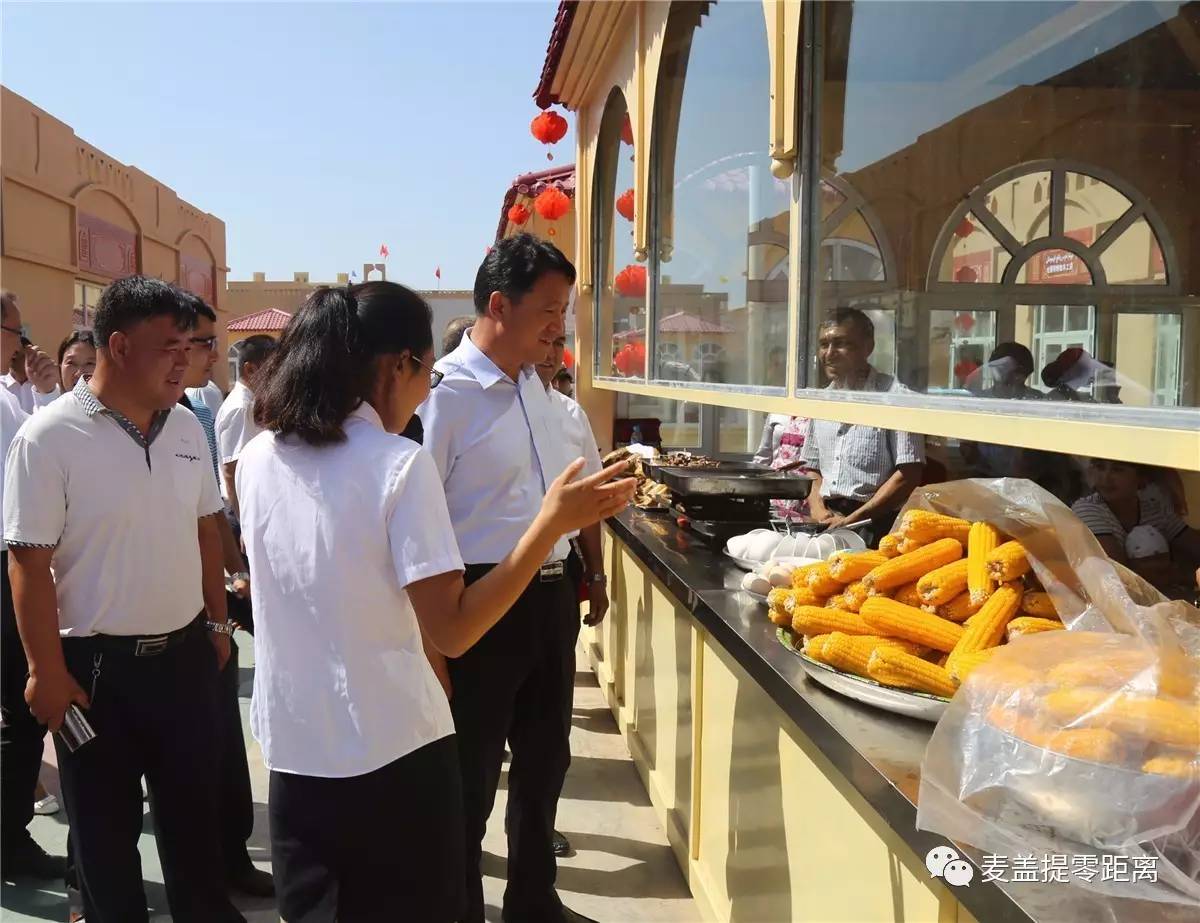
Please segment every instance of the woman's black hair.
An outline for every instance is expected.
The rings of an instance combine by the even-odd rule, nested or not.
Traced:
[[[259,377],[254,400],[256,423],[264,428],[286,435],[294,434],[310,445],[319,446],[344,440],[343,422],[373,390],[376,371],[375,357],[408,351],[415,360],[432,350],[431,308],[416,292],[392,282],[374,281],[345,287],[323,287],[316,289],[288,324]]]
[[[96,340],[92,330],[77,330],[62,341],[58,349],[57,358],[57,364],[61,366],[66,353],[74,344],[81,343],[96,349]]]

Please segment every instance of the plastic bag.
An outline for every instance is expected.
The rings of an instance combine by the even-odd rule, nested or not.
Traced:
[[[997,856],[1091,856],[1098,866],[1116,856],[1129,868],[1144,870],[1140,880],[1067,879],[1109,896],[1200,906],[1200,612],[1185,603],[1169,601],[1133,573],[1109,560],[1089,531],[1056,498],[1024,479],[958,481],[920,489],[906,505],[991,523],[1025,546],[1034,574],[1052,598],[1067,629],[1016,638],[969,675],[936,727],[923,759],[917,825]]]

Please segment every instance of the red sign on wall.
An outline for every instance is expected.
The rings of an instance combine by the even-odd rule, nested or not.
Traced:
[[[136,234],[90,214],[77,212],[77,242],[78,264],[81,269],[113,279],[135,274],[139,271],[137,256],[137,239]]]
[[[1049,249],[1036,254],[1028,264],[1029,277],[1027,281],[1032,284],[1089,284],[1093,280],[1084,260],[1069,251],[1058,249]],[[1088,227],[1066,232],[1066,236],[1081,243],[1088,247],[1094,240],[1094,228]]]

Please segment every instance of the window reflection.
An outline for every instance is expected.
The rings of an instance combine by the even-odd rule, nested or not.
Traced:
[[[800,281],[809,329],[802,387],[825,385],[813,336],[830,308],[871,305],[892,312],[897,378],[914,391],[951,397],[1046,398],[1146,408],[1200,406],[1200,249],[1190,244],[1200,186],[1200,77],[1185,41],[1193,20],[1182,3],[1126,4],[860,2],[810,5],[804,27],[818,33],[805,47],[799,87],[810,115],[815,104],[819,124],[805,181],[814,185],[807,225],[816,267]],[[1027,372],[1018,383],[1007,379],[1010,366]]]

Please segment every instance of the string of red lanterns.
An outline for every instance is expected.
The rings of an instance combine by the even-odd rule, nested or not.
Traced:
[[[634,191],[631,187],[621,194],[616,200],[615,206],[617,211],[621,216],[630,221],[634,221]]]

